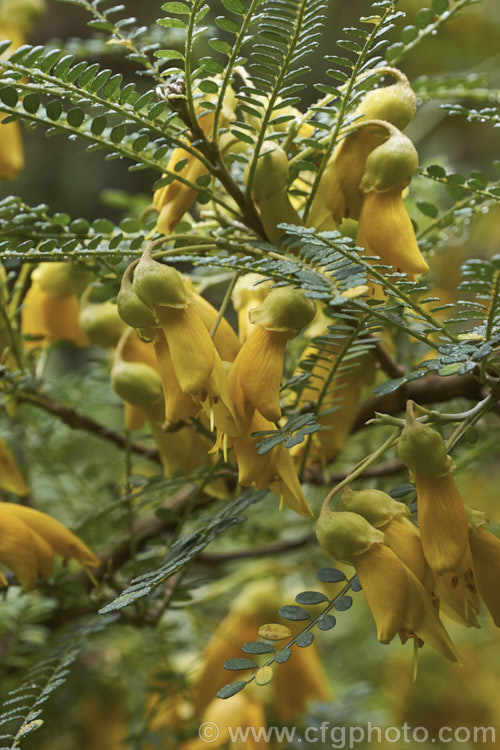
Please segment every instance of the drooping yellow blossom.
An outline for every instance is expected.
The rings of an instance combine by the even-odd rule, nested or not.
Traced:
[[[229,392],[224,366],[197,305],[196,301],[183,282],[181,275],[174,269],[153,260],[150,253],[145,251],[134,272],[134,291],[142,302],[151,308],[163,332],[168,348],[163,347],[163,363],[160,369],[165,373],[168,369],[166,357],[170,357],[178,386],[184,395],[190,397],[203,409],[215,426],[230,436],[239,434],[241,430]],[[164,396],[168,401],[168,390]],[[168,389],[168,383],[163,383]]]
[[[270,290],[270,282],[265,280],[265,277],[255,273],[249,273],[239,277],[234,287],[232,298],[234,308],[238,316],[238,329],[240,341],[244,343],[254,328],[249,318],[249,314],[252,309],[263,303]]]
[[[11,503],[0,502],[0,562],[12,570],[20,584],[26,591],[35,588],[39,576],[47,578],[51,575],[55,556],[61,556],[64,560],[75,559],[84,567],[97,567],[100,563],[99,559],[70,531],[60,523],[46,514],[32,508]],[[0,582],[5,586],[5,578]]]
[[[4,440],[0,437],[0,488],[8,492],[22,496],[29,494],[29,489],[19,470],[17,465]]]
[[[10,40],[11,44],[1,57],[8,59],[11,54],[26,42],[26,37],[35,21],[45,12],[46,8],[44,0],[3,0],[0,6],[0,41]],[[24,160],[23,147],[19,122],[2,123],[6,116],[2,116],[0,120],[0,176],[9,179],[14,179],[24,166]]]
[[[279,287],[270,291],[261,305],[252,309],[249,314],[251,320],[256,326],[247,338],[230,371],[229,378],[230,392],[239,417],[247,429],[256,411],[266,419],[274,423],[281,417],[280,396],[280,384],[283,372],[286,343],[313,319],[316,309],[314,303],[303,295],[299,290],[288,287]]]
[[[434,579],[430,568],[424,556],[421,539],[418,529],[410,520],[410,512],[407,506],[403,503],[395,501],[391,496],[384,492],[372,489],[357,491],[346,488],[342,494],[339,506],[340,510],[354,512],[362,516],[373,526],[383,532],[385,538],[385,542],[420,582],[430,596],[434,592]]]
[[[301,369],[309,371],[310,375],[299,396],[297,407],[303,409],[307,404],[315,405],[321,395],[322,399],[317,415],[318,423],[324,428],[311,435],[309,452],[307,462],[308,466],[319,463],[323,470],[342,451],[355,423],[362,391],[374,378],[375,359],[370,352],[364,353],[355,358],[351,358],[345,363],[339,362],[338,349],[342,342],[336,339],[334,351],[328,344],[312,343],[307,346],[301,357]],[[301,459],[306,443],[303,442],[292,448],[292,453],[297,459]]]
[[[483,513],[468,512],[469,517],[470,533],[469,542],[474,565],[475,574],[479,591],[496,626],[500,628],[500,592],[499,588],[500,574],[500,539],[482,525],[487,523]]]
[[[211,748],[225,748],[229,746],[235,750],[252,750],[269,746],[268,742],[261,734],[267,730],[267,725],[264,705],[253,696],[251,692],[247,690],[236,694],[226,700],[215,699],[210,703],[203,715],[200,727],[200,735],[195,739],[186,742],[180,746],[180,750],[206,750],[207,742]],[[234,729],[241,730],[244,734],[247,729],[255,729],[255,734],[251,732],[233,741]]]
[[[278,245],[284,234],[284,230],[279,228],[278,224],[285,223],[301,226],[303,222],[293,205],[288,194],[287,185],[289,170],[288,158],[286,153],[275,141],[265,141],[262,145],[262,151],[259,155],[253,175],[251,194],[258,208],[261,221],[268,240],[273,243]],[[245,175],[245,183],[249,178],[252,161],[248,165]]]
[[[153,197],[153,205],[159,213],[157,224],[157,232],[167,235],[171,234],[184,214],[190,209],[198,194],[198,190],[174,178],[170,183],[156,190]],[[172,152],[167,167],[168,171],[176,173],[185,180],[193,184],[203,175],[209,174],[207,168],[196,156],[197,151],[193,152],[177,146]],[[219,123],[221,128],[225,128],[234,117],[235,99],[233,89],[228,87],[226,94]],[[204,110],[197,101],[195,108],[198,115],[198,123],[208,139],[214,124],[214,112]],[[185,143],[190,144],[186,138]]]
[[[348,511],[335,512],[323,510],[317,524],[317,537],[324,551],[334,559],[352,564],[355,568],[377,627],[378,640],[382,643],[389,643],[398,633],[403,643],[410,638],[418,638],[417,645],[426,642],[446,659],[458,662],[459,658],[453,643],[438,616],[431,600],[423,586],[411,571],[384,542],[384,534],[359,515]]]
[[[403,202],[401,189],[397,187],[385,192],[370,191],[365,196],[361,213],[356,241],[358,245],[365,248],[367,255],[378,255],[383,263],[393,266],[395,270],[405,272],[409,278],[414,279],[416,274],[426,274],[429,270],[428,265],[420,253],[412,224]]]
[[[306,224],[321,229],[330,217],[338,226],[344,218],[359,219],[364,199],[361,183],[368,155],[387,138],[386,123],[402,130],[409,124],[416,112],[416,98],[406,77],[397,69],[385,67],[377,69],[378,74],[389,74],[396,78],[396,84],[370,91],[363,98],[354,113],[355,123],[370,120],[378,120],[378,124],[364,126],[344,137],[336,146],[324,170]]]
[[[37,282],[33,281],[24,299],[21,314],[21,333],[31,337],[25,340],[24,345],[28,349],[46,346],[51,343],[58,340],[72,341],[78,347],[87,347],[90,343],[79,323],[79,307],[76,295],[59,298],[42,290]]]
[[[247,642],[258,640],[258,630],[265,623],[274,620],[279,609],[285,602],[283,595],[276,581],[267,579],[249,584],[243,589],[232,605],[229,613],[216,629],[203,654],[203,663],[194,687],[193,701],[196,715],[203,712],[220,688],[228,682],[228,672],[223,667],[224,661],[242,656],[241,647]],[[311,647],[294,649],[291,658],[285,663],[276,665],[271,683],[265,690],[257,690],[253,696],[267,703],[273,716],[284,722],[296,720],[303,714],[309,700],[314,699],[326,701],[331,699],[331,693],[316,645],[312,643]]]
[[[275,428],[274,424],[255,412],[245,435],[233,437],[228,442],[234,449],[239,473],[238,478],[241,485],[246,486],[255,485],[258,490],[267,488],[283,503],[302,516],[309,516],[313,514],[304,496],[294,465],[293,460],[287,448],[281,443],[264,454],[259,454],[256,445],[263,437],[252,437],[253,433],[264,431],[271,431]]]
[[[450,460],[446,452],[446,446],[440,434],[435,430],[415,420],[412,402],[408,402],[406,426],[398,443],[398,453],[402,461],[410,469],[415,481],[417,493],[419,527],[424,554],[429,565],[436,574],[445,576],[437,587],[437,591],[455,612],[461,614],[454,599],[453,591],[460,581],[463,599],[474,612],[478,612],[480,605],[470,547],[467,514],[458,488],[450,472]],[[463,617],[466,624],[476,624],[465,611]]]

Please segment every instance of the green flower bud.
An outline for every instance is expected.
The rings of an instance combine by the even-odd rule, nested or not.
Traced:
[[[365,193],[374,190],[378,192],[384,192],[399,186],[402,189],[408,185],[418,166],[418,154],[411,140],[400,132],[395,132],[385,142],[375,148],[369,155],[366,161],[365,169],[360,186]]]
[[[142,302],[152,309],[156,305],[178,308],[186,308],[189,304],[189,297],[180,274],[177,270],[154,260],[149,253],[144,253],[134,271],[133,287],[134,291]]]
[[[79,321],[81,327],[92,343],[105,348],[115,347],[126,327],[125,323],[121,318],[118,313],[117,305],[111,301],[107,301],[99,304],[89,303],[85,304],[80,312]]]
[[[356,111],[356,115],[363,115],[368,119],[377,119],[386,120],[402,130],[406,127],[413,118],[416,112],[416,97],[405,75],[396,69],[386,68],[382,71],[390,74],[397,78],[397,83],[369,91],[364,97]]]
[[[408,507],[403,503],[395,501],[391,496],[382,491],[372,489],[357,491],[353,491],[348,487],[342,493],[339,506],[340,510],[354,512],[364,517],[373,527],[380,528],[387,524],[391,519],[400,514],[409,515]]]
[[[289,173],[289,167],[287,155],[283,149],[274,142],[265,141],[263,145],[263,150],[258,158],[254,174],[252,186],[252,197],[258,202],[270,197],[285,188]],[[245,184],[248,180],[249,168],[249,164],[245,171]]]
[[[146,328],[156,327],[158,324],[150,308],[141,301],[135,292],[130,277],[130,266],[125,272],[122,278],[120,290],[117,296],[117,305],[118,313],[123,321],[130,326],[136,328]]]
[[[88,271],[84,270],[69,262],[44,262],[39,264],[32,274],[32,279],[37,282],[42,290],[58,298],[64,298],[81,292],[91,280],[91,275]]]
[[[305,296],[303,292],[290,286],[276,288],[271,290],[261,305],[250,310],[249,318],[253,324],[260,325],[268,331],[283,331],[298,332],[312,321],[316,312],[316,304]]]
[[[115,392],[124,400],[136,406],[145,407],[157,403],[161,403],[163,396],[163,391],[161,379],[157,372],[151,367],[143,363],[135,362],[126,362],[118,358],[113,365],[111,372],[111,384]]]
[[[409,402],[406,425],[397,444],[397,452],[403,463],[414,473],[435,476],[445,476],[450,472],[451,460],[447,454],[446,446],[439,432],[425,424],[417,421],[413,414],[411,402]]]
[[[321,513],[316,525],[316,534],[321,547],[334,560],[350,563],[354,557],[365,552],[374,544],[384,542],[384,534],[373,526],[363,517],[355,513],[347,511],[327,511]]]

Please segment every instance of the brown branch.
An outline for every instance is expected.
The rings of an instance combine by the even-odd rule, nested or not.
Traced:
[[[196,561],[211,564],[229,561],[276,555],[296,549],[316,541],[316,536],[313,534],[309,534],[297,540],[273,544],[259,548],[240,550],[223,553],[201,553],[196,557]]]
[[[88,416],[75,411],[72,407],[62,404],[47,394],[20,392],[15,394],[17,400],[25,403],[29,403],[50,413],[72,429],[80,429],[106,440],[123,449],[129,448],[132,452],[142,455],[157,463],[161,462],[159,453],[156,448],[146,446],[133,440],[128,441],[126,435],[118,431],[112,429]]]
[[[306,470],[304,479],[308,483],[321,486],[327,484],[335,484],[342,481],[348,477],[352,470],[330,474],[326,477],[320,466],[311,466]],[[401,461],[397,460],[386,463],[366,470],[363,474],[363,478],[373,478],[385,476],[391,476],[398,473],[405,467]]]
[[[374,396],[368,398],[361,404],[353,430],[360,430],[368,420],[374,418],[376,412],[381,412],[389,414],[393,414],[404,411],[408,398],[419,404],[430,404],[444,402],[457,398],[463,398],[473,401],[479,401],[483,396],[481,386],[470,373],[462,376],[456,375],[445,377],[432,374],[421,379],[407,383],[396,391],[380,397]]]
[[[383,371],[392,378],[397,378],[402,377],[405,373],[405,369],[395,361],[381,341],[376,341],[374,348],[372,350],[376,359],[379,363]]]

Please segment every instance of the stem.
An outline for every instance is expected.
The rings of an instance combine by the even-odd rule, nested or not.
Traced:
[[[237,281],[241,274],[239,270],[238,272],[235,272],[227,289],[225,295],[218,313],[213,325],[210,331],[211,338],[213,338],[224,315],[231,298],[231,296]]]
[[[362,474],[367,468],[376,462],[385,451],[392,447],[399,437],[401,431],[398,429],[391,434],[391,435],[377,450],[372,453],[356,466],[350,474],[330,491],[324,501],[321,509],[321,513],[328,512],[331,501],[336,494],[345,486]]]

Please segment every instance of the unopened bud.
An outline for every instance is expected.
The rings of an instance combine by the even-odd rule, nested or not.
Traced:
[[[339,506],[342,511],[350,511],[358,514],[362,516],[374,527],[379,528],[385,525],[397,515],[409,515],[408,507],[403,503],[396,501],[389,495],[382,491],[372,489],[357,491],[353,491],[347,487],[343,492],[341,497]]]
[[[135,328],[146,329],[157,326],[158,324],[150,308],[141,301],[134,290],[130,277],[130,272],[128,268],[122,278],[120,290],[117,296],[117,306],[118,312],[122,320],[130,326]]]
[[[405,75],[396,69],[388,68],[383,70],[397,78],[397,83],[369,91],[363,98],[356,111],[357,115],[363,115],[368,119],[379,119],[388,121],[401,130],[405,128],[413,118],[416,112],[416,97]]]
[[[257,202],[265,199],[284,189],[289,175],[289,167],[287,155],[283,149],[274,142],[265,141],[263,145],[263,151],[258,158],[253,178],[252,187],[252,196]],[[247,181],[249,172],[248,166],[245,172],[245,182]]]
[[[146,305],[152,308],[156,305],[178,308],[186,308],[189,304],[189,297],[181,276],[177,270],[153,259],[150,254],[143,254],[134,271],[133,288],[140,300]]]
[[[58,298],[64,298],[75,294],[79,294],[87,285],[91,279],[91,275],[88,271],[84,270],[69,262],[44,262],[39,264],[32,274],[32,279],[37,282],[43,291]]]
[[[79,320],[81,328],[93,344],[106,348],[115,347],[125,329],[126,325],[118,313],[117,305],[111,301],[107,301],[102,303],[88,303],[84,305],[80,313]]]
[[[367,551],[374,543],[384,543],[384,534],[373,526],[364,518],[356,513],[345,511],[327,511],[321,513],[316,525],[316,534],[321,547],[332,558],[337,561],[350,563],[354,557]]]
[[[385,142],[375,148],[369,155],[366,161],[365,170],[360,185],[361,189],[365,192],[371,191],[384,192],[397,187],[403,188],[407,186],[418,167],[418,154],[411,140],[400,132],[394,132]]]
[[[143,363],[135,362],[128,362],[118,359],[114,364],[111,371],[111,384],[116,393],[124,400],[135,406],[146,406],[161,402],[163,395],[162,383],[159,374],[151,367]]]
[[[290,286],[272,289],[267,296],[263,303],[249,312],[249,317],[252,323],[260,325],[267,330],[274,331],[281,331],[298,332],[312,321],[316,312],[316,304],[310,299],[305,296],[303,292]]]
[[[439,432],[425,424],[420,423],[415,418],[409,401],[406,425],[397,444],[397,452],[403,463],[414,473],[436,476],[445,476],[450,472],[451,461],[447,454],[446,446]]]

